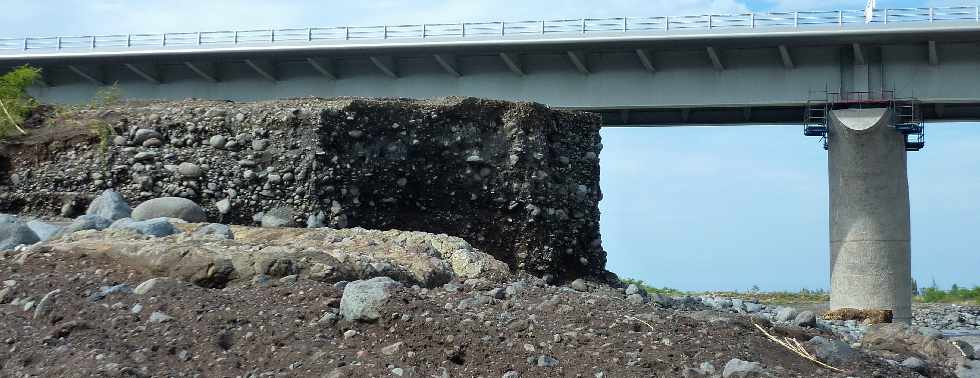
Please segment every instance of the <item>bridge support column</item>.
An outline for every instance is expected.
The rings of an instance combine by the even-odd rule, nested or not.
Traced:
[[[889,108],[871,109],[844,109],[831,111],[830,119],[828,159],[829,165],[831,279],[830,308],[889,309],[893,311],[895,321],[909,322],[911,318],[910,221],[906,153],[903,136],[891,126],[892,117]]]

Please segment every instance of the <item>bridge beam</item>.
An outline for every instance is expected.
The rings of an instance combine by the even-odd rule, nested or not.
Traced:
[[[706,49],[707,54],[715,70],[719,71],[723,71],[725,68],[720,57],[720,56],[714,47],[708,46]]]
[[[864,51],[860,43],[853,43],[852,46],[854,60],[855,64],[861,65],[865,65],[866,61]]]
[[[313,69],[328,79],[334,80],[338,79],[336,73],[333,68],[333,62],[326,58],[306,58],[307,62],[310,64]]]
[[[383,73],[388,76],[395,79],[399,78],[395,61],[391,56],[371,56],[369,58],[374,65]]]
[[[648,50],[644,49],[636,49],[635,51],[639,60],[644,68],[648,71],[652,73],[656,71],[655,67],[652,62],[651,54]]]
[[[152,84],[160,84],[161,82],[158,70],[155,65],[140,65],[127,63],[123,65],[132,72],[146,81]]]
[[[507,67],[515,74],[519,76],[524,76],[525,74],[520,59],[516,54],[506,53],[501,52],[499,55],[502,60]]]
[[[928,43],[928,56],[929,64],[935,66],[939,64],[939,58],[936,43],[936,41],[930,40]]]
[[[68,65],[67,68],[81,78],[97,86],[107,85],[104,79],[103,69],[101,66],[91,67],[86,67],[75,65]]]
[[[908,323],[911,317],[910,220],[906,153],[904,136],[892,127],[890,110],[885,108],[835,110],[831,112],[828,154],[830,205],[830,236],[831,308],[892,309],[895,320]]]
[[[794,63],[788,49],[785,45],[779,45],[778,48],[783,65],[787,69],[794,69],[795,67]]]
[[[457,64],[456,56],[451,54],[434,54],[433,56],[437,63],[449,74],[456,77],[461,77]]]
[[[244,63],[248,66],[260,76],[265,79],[272,82],[277,82],[275,67],[271,61],[263,60],[245,59]]]
[[[567,55],[569,59],[575,68],[581,73],[587,75],[591,73],[587,64],[587,61],[584,53],[579,51],[566,51]]]
[[[217,71],[214,63],[199,62],[195,62],[185,61],[184,64],[193,72],[203,79],[210,82],[214,83],[218,82]]]

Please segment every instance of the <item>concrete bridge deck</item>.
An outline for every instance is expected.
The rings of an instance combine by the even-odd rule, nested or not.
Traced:
[[[44,68],[46,85],[36,88],[35,94],[44,101],[75,103],[88,101],[98,87],[118,83],[126,97],[154,99],[207,98],[246,100],[304,96],[430,97],[455,95],[541,102],[556,107],[600,111],[607,125],[656,126],[687,124],[800,124],[805,103],[817,91],[868,91],[891,89],[900,97],[916,97],[922,101],[925,120],[980,120],[980,10],[976,7],[880,9],[867,24],[861,11],[789,12],[759,14],[595,19],[233,31],[0,39],[0,66],[31,64]]]

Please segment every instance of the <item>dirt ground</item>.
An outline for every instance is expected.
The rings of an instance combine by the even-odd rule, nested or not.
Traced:
[[[760,362],[774,377],[910,377],[916,374],[867,355],[841,367],[845,373],[830,372],[770,342],[745,319],[708,320],[702,313],[626,303],[618,290],[600,286],[589,292],[580,292],[524,277],[527,286],[512,283],[513,295],[501,300],[484,296],[487,290],[505,287],[505,283],[476,282],[474,288],[460,283],[448,288],[425,289],[406,287],[398,291],[375,324],[320,319],[337,308],[343,291],[330,283],[303,280],[212,289],[191,286],[174,288],[150,296],[116,292],[99,299],[100,288],[123,284],[133,288],[153,275],[91,256],[42,254],[26,257],[10,252],[0,260],[0,282],[0,287],[13,285],[13,294],[4,301],[31,296],[35,302],[56,288],[62,291],[44,306],[51,312],[34,320],[35,310],[9,304],[0,305],[0,377],[184,376],[383,377],[500,377],[512,370],[524,377],[682,377],[682,370],[710,362],[719,373],[731,358]],[[163,322],[150,316],[156,311],[167,315]]]

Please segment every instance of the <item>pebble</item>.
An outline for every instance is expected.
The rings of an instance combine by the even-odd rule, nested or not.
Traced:
[[[158,311],[154,311],[149,317],[148,321],[152,323],[161,323],[170,322],[174,320],[174,318],[162,312]]]

